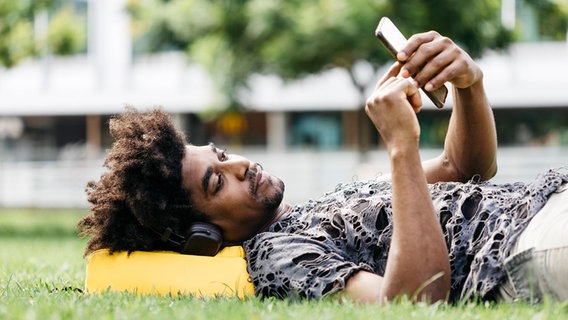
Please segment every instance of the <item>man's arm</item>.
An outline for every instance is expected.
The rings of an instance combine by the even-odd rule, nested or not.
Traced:
[[[432,31],[412,36],[397,58],[405,63],[400,73],[404,77],[412,76],[419,86],[425,85],[425,89],[430,90],[436,89],[446,82],[452,82],[454,103],[443,152],[439,157],[424,162],[424,169],[429,183],[440,181],[467,181],[476,174],[485,180],[494,176],[497,170],[496,154],[497,146],[496,133],[492,111],[485,94],[483,83],[483,74],[481,70],[471,57],[449,39]]]
[[[441,228],[435,214],[428,188],[426,176],[419,156],[419,144],[420,128],[415,114],[421,107],[422,103],[418,88],[411,80],[398,76],[401,65],[395,65],[379,83],[377,89],[367,101],[366,111],[385,142],[391,162],[393,229],[393,235],[384,277],[363,271],[358,272],[348,280],[345,291],[351,299],[361,302],[383,302],[404,294],[418,300],[435,301],[446,299],[450,284],[450,270],[448,254]]]
[[[362,271],[351,277],[346,286],[346,294],[357,301],[380,301],[389,300],[398,295],[404,294],[431,301],[445,299],[449,291],[450,270],[446,247],[442,232],[436,217],[427,186],[427,182],[446,181],[465,181],[478,174],[483,180],[492,177],[496,171],[496,137],[493,116],[483,88],[483,75],[480,69],[467,54],[450,40],[434,32],[428,32],[411,37],[406,46],[399,54],[398,60],[379,82],[375,91],[368,101],[366,111],[385,142],[391,161],[392,172],[390,178],[393,188],[393,236],[389,252],[387,268],[383,277]],[[428,90],[436,89],[446,82],[451,82],[453,86],[454,105],[442,156],[422,163],[418,152],[420,129],[415,114],[423,105],[417,88],[424,86]]]

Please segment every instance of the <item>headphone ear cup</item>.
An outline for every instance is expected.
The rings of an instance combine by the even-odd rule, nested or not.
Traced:
[[[182,244],[181,253],[193,255],[212,256],[216,255],[222,245],[222,239],[223,241],[221,230],[216,226],[212,224],[200,222],[195,222],[190,226],[188,234],[186,238],[187,240]]]

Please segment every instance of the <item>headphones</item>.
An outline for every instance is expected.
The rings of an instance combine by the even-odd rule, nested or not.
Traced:
[[[223,239],[221,231],[218,227],[212,224],[203,222],[194,222],[189,228],[185,236],[180,235],[176,233],[169,227],[163,228],[161,232],[153,227],[150,229],[159,235],[161,240],[175,245],[182,254],[209,256],[213,256],[217,254],[223,243]]]

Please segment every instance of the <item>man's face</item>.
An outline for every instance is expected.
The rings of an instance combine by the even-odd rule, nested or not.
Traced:
[[[260,165],[238,155],[228,154],[218,148],[213,144],[205,146],[187,146],[182,165],[183,184],[190,192],[194,206],[211,218],[211,222],[222,229],[225,242],[242,241],[248,239],[267,223],[273,219],[283,198],[284,186],[283,182],[262,169]]]

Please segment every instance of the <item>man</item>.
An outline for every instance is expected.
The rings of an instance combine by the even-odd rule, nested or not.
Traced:
[[[524,292],[516,278],[526,267],[515,254],[520,253],[525,261],[530,261],[524,249],[515,247],[519,236],[538,212],[552,209],[544,205],[549,196],[567,185],[568,174],[552,170],[531,183],[499,186],[484,182],[496,173],[496,136],[492,113],[484,92],[482,72],[470,57],[449,39],[433,31],[412,36],[392,67],[380,81],[367,103],[366,111],[384,141],[391,160],[392,174],[381,179],[341,185],[318,200],[295,206],[283,202],[284,183],[257,164],[237,155],[228,154],[214,145],[202,146],[187,145],[182,135],[163,112],[139,113],[131,109],[111,122],[110,129],[116,140],[104,164],[108,169],[98,182],[89,183],[88,197],[92,213],[80,221],[79,227],[85,235],[91,236],[85,254],[102,247],[112,250],[182,250],[171,241],[171,234],[182,234],[197,221],[218,227],[225,243],[244,243],[248,266],[257,294],[264,296],[319,298],[336,293],[358,302],[383,302],[404,294],[413,299],[427,301],[452,300],[474,296],[489,300],[497,297],[524,298]],[[437,158],[422,162],[419,155],[420,127],[415,114],[423,106],[418,88],[435,89],[446,82],[452,83],[454,103],[443,153]],[[505,267],[509,256],[514,257],[511,272]],[[554,277],[562,278],[567,272],[565,268]],[[553,292],[545,288],[543,294]]]

